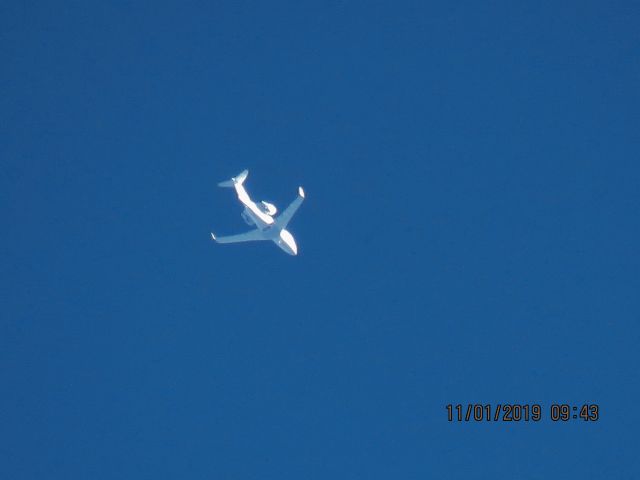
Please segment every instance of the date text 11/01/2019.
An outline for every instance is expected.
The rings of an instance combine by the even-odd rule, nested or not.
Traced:
[[[546,410],[539,404],[468,404],[464,405],[460,404],[455,405],[451,404],[446,405],[447,419],[450,423],[455,421],[462,422],[521,422],[538,422],[546,417],[555,422],[567,422],[572,420],[593,421],[599,420],[599,406],[595,404],[582,404],[578,405],[564,404],[553,404]]]

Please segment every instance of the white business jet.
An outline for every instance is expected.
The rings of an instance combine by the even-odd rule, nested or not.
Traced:
[[[263,201],[257,203],[252,201],[243,185],[248,175],[248,170],[244,170],[237,176],[217,184],[221,187],[235,188],[239,200],[245,206],[241,215],[246,223],[258,228],[245,233],[222,237],[218,237],[211,233],[212,239],[219,243],[233,243],[253,241],[271,240],[289,255],[297,255],[297,247],[294,237],[286,228],[293,216],[304,200],[305,194],[302,187],[298,187],[298,197],[279,215],[275,217],[277,210],[274,204]]]

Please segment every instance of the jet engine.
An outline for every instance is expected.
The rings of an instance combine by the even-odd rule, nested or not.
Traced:
[[[254,225],[254,223],[252,219],[247,213],[248,212],[244,211],[241,214],[241,215],[246,224],[247,223],[249,225]]]
[[[261,202],[257,204],[258,208],[264,213],[270,216],[272,216],[276,214],[277,210],[277,208],[272,204],[265,201],[261,201]]]

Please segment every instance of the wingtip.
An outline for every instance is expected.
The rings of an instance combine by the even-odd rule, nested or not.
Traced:
[[[305,198],[305,193],[302,187],[300,185],[298,192],[300,197]]]
[[[213,241],[216,241],[216,238],[213,232],[210,233],[210,234]]]

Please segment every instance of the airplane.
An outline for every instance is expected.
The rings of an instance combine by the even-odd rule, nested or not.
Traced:
[[[232,243],[271,240],[279,247],[289,255],[297,255],[298,251],[294,237],[286,228],[295,213],[302,203],[305,197],[305,193],[302,187],[298,187],[298,196],[281,214],[276,217],[277,209],[274,205],[265,201],[257,202],[252,201],[243,184],[248,176],[248,170],[244,170],[234,178],[218,183],[219,187],[235,188],[239,201],[245,206],[241,216],[245,222],[256,227],[255,229],[245,233],[230,236],[218,237],[211,232],[212,239],[218,243]]]

